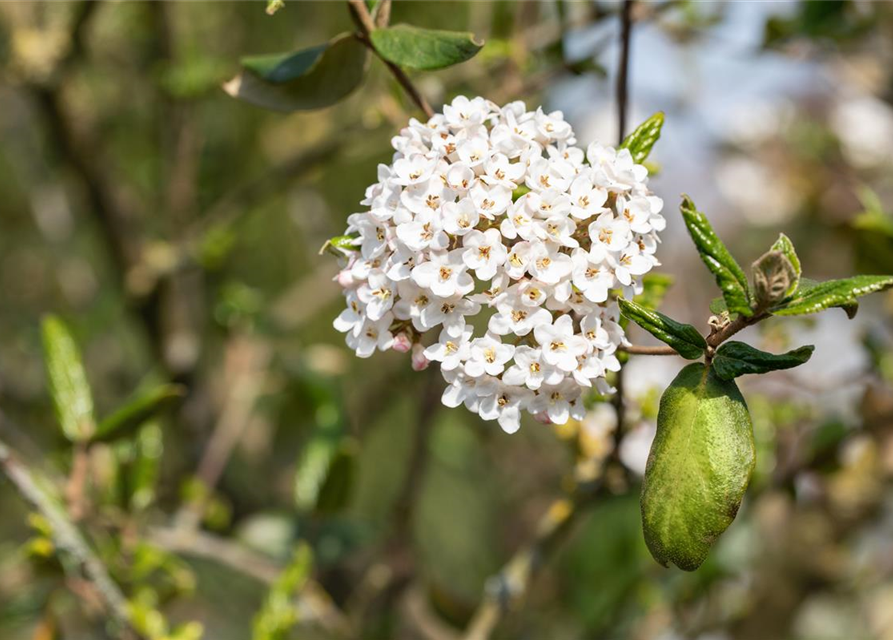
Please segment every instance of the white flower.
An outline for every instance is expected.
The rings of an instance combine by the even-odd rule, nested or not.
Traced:
[[[357,296],[356,292],[350,291],[347,296],[348,305],[335,320],[333,323],[334,328],[340,332],[345,333],[357,334],[362,328],[365,322],[366,316],[362,309],[362,305]]]
[[[442,330],[438,342],[426,348],[424,352],[425,357],[431,361],[437,361],[441,363],[441,369],[445,371],[455,369],[469,356],[470,348],[469,341],[474,330],[470,327],[466,327],[459,337],[451,335],[446,329]]]
[[[397,225],[396,234],[409,250],[417,253],[429,248],[435,250],[442,250],[447,248],[449,244],[449,239],[446,233],[441,229],[442,217],[431,211],[423,211],[416,215],[412,221]]]
[[[604,246],[604,248],[610,251],[619,251],[625,248],[629,243],[631,239],[631,233],[629,224],[625,219],[619,218],[615,218],[611,212],[604,212],[588,227],[590,237],[594,246],[598,243]]]
[[[585,416],[585,411],[580,400],[581,388],[571,380],[566,380],[560,384],[542,387],[530,404],[530,412],[536,414],[545,413],[553,424],[565,424],[570,417],[579,420]]]
[[[367,283],[359,287],[357,294],[358,298],[366,305],[365,310],[367,317],[373,321],[378,321],[392,308],[395,296],[395,285],[380,269],[371,272]]]
[[[602,212],[607,198],[607,190],[593,185],[590,175],[582,174],[575,179],[571,185],[569,199],[571,204],[570,215],[579,220],[584,220]]]
[[[523,385],[532,390],[538,390],[543,383],[554,384],[560,383],[565,377],[565,373],[542,361],[542,354],[540,349],[523,345],[516,348],[514,356],[514,364],[506,370],[502,378],[504,383],[512,385]]]
[[[385,351],[391,347],[394,338],[389,328],[393,320],[393,314],[387,313],[375,322],[367,317],[359,331],[348,333],[346,339],[348,346],[355,350],[357,357],[368,358],[373,354],[376,348],[381,351]]]
[[[442,395],[442,402],[445,406],[454,408],[464,404],[470,411],[477,412],[481,396],[488,396],[495,392],[498,382],[495,378],[484,376],[477,378],[468,376],[459,370],[452,369],[443,371],[444,377],[449,384]]]
[[[456,297],[448,299],[438,299],[424,308],[421,312],[421,322],[422,330],[427,330],[442,324],[445,330],[449,335],[458,336],[462,334],[465,329],[466,323],[465,316],[477,314],[481,305],[463,297]]]
[[[577,357],[583,355],[589,348],[587,341],[582,337],[574,334],[573,321],[569,315],[560,316],[552,325],[539,325],[534,330],[534,335],[537,342],[542,348],[543,358],[545,362],[567,372],[572,372],[577,366]]]
[[[481,398],[478,410],[479,416],[485,420],[496,419],[503,430],[510,434],[516,432],[520,427],[521,410],[525,408],[533,396],[531,392],[522,388],[505,384],[498,384],[494,392]]]
[[[631,296],[642,290],[642,276],[657,265],[658,233],[664,229],[663,202],[648,190],[646,168],[635,163],[630,152],[592,143],[583,153],[561,112],[529,111],[521,101],[500,107],[484,99],[459,97],[425,122],[413,119],[391,141],[395,151],[391,164],[378,165],[376,182],[366,189],[360,211],[348,216],[345,234],[354,239],[338,245],[344,254],[337,278],[348,304],[332,324],[361,358],[386,348],[406,353],[417,371],[437,361],[448,385],[441,400],[449,407],[462,406],[514,433],[525,410],[543,422],[561,423],[583,414],[582,391],[613,392],[605,376],[621,367],[616,352],[624,342],[615,290]],[[487,335],[474,339],[473,328],[487,326]],[[530,191],[513,199],[523,184]]]
[[[634,276],[639,276],[645,274],[652,268],[652,263],[648,258],[641,254],[636,244],[630,244],[624,249],[616,259],[608,255],[608,262],[613,266],[616,277],[619,282],[626,286],[630,285]]]
[[[541,243],[536,243],[531,250],[528,269],[531,275],[541,282],[547,284],[556,284],[571,273],[574,267],[572,257],[559,252],[558,246]]]
[[[484,164],[484,169],[485,173],[480,177],[482,181],[491,186],[501,186],[513,191],[518,187],[518,182],[524,175],[526,167],[519,163],[511,163],[508,157],[501,153],[494,153]]]
[[[505,212],[508,207],[512,202],[512,191],[505,186],[499,185],[489,187],[481,183],[479,183],[470,190],[470,196],[479,213],[486,218],[490,219]]]
[[[501,343],[495,336],[489,334],[472,341],[468,358],[465,364],[465,373],[470,376],[477,377],[486,374],[496,376],[503,372],[506,364],[512,357],[515,349],[513,345]]]
[[[608,300],[609,290],[614,286],[614,275],[607,265],[593,259],[591,253],[581,249],[577,249],[572,256],[573,266],[573,285],[583,293],[587,300],[598,303]]]
[[[429,261],[418,265],[412,270],[412,279],[421,287],[430,289],[437,296],[447,298],[457,295],[464,295],[474,288],[473,280],[465,271],[465,265],[462,258],[463,250],[458,249],[448,252],[432,252]]]
[[[506,258],[506,249],[502,243],[502,237],[499,231],[491,228],[483,232],[475,230],[465,235],[463,242],[465,249],[462,255],[464,263],[468,268],[474,270],[478,278],[484,280],[494,277],[498,267],[504,263]]]
[[[407,158],[400,158],[394,162],[394,184],[405,186],[426,183],[431,176],[436,166],[436,160],[417,153]]]
[[[534,327],[544,323],[551,324],[551,314],[546,309],[533,307],[524,304],[517,294],[506,296],[502,303],[497,304],[498,312],[490,317],[488,328],[491,333],[498,335],[506,335],[511,333],[518,336],[527,335]]]

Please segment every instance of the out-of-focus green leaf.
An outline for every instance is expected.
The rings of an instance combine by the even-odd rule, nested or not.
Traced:
[[[66,325],[56,316],[49,316],[44,319],[42,326],[42,333],[46,367],[51,397],[61,429],[66,438],[73,442],[83,442],[91,438],[95,430],[95,424],[92,394],[87,380],[79,350]]]
[[[647,158],[658,139],[659,139],[664,121],[664,112],[657,112],[641,124],[628,135],[624,138],[619,147],[621,149],[629,149],[634,161],[639,165]]]
[[[173,405],[185,395],[186,388],[177,384],[165,384],[136,395],[125,403],[122,407],[101,421],[90,441],[105,442],[110,440],[128,436],[147,421]]]
[[[782,251],[770,250],[753,263],[752,268],[754,287],[754,295],[757,310],[763,310],[785,299],[797,286],[799,278],[792,263]]]
[[[302,543],[296,548],[293,558],[288,565],[280,574],[270,589],[261,610],[255,617],[253,627],[253,640],[286,640],[291,630],[299,621],[299,610],[294,599],[307,582],[311,574],[313,562],[312,552],[308,544]]]
[[[356,462],[357,454],[356,447],[350,441],[343,441],[330,464],[325,480],[318,493],[315,511],[321,514],[333,514],[342,510],[348,503],[351,497],[356,473]]]
[[[242,60],[242,71],[222,87],[229,95],[261,107],[284,112],[319,109],[334,104],[347,96],[360,85],[365,74],[369,52],[354,34],[344,33],[325,44],[292,53],[247,57]]]
[[[476,41],[473,33],[425,29],[404,24],[399,24],[389,27],[373,31],[370,35],[374,47],[383,58],[402,67],[421,70],[435,70],[451,66],[468,60],[478,53],[483,46],[482,42]]]
[[[155,501],[158,476],[163,450],[163,436],[161,427],[155,422],[149,422],[140,428],[133,443],[133,455],[126,469],[124,479],[126,483],[127,497],[131,510],[142,511],[151,505]]]
[[[345,472],[344,465],[351,463],[343,460],[339,463],[339,456],[346,452],[345,447],[349,447],[344,438],[344,419],[339,405],[328,385],[312,382],[307,389],[316,396],[317,406],[315,417],[316,426],[312,435],[301,451],[296,470],[294,494],[298,508],[303,511],[312,511],[317,508],[332,474]],[[336,490],[336,485],[346,479],[348,490],[353,477],[344,476],[337,480],[331,478],[333,483],[329,488],[331,499],[344,488]]]
[[[843,279],[816,283],[802,279],[800,288],[793,298],[770,311],[775,315],[790,316],[816,313],[832,307],[842,307],[850,318],[854,317],[858,309],[858,297],[893,287],[893,276],[865,275]]]
[[[864,187],[858,193],[865,210],[855,218],[852,224],[856,234],[856,249],[855,254],[857,267],[861,273],[882,272],[893,273],[893,216],[885,210],[879,196],[871,189]]]
[[[707,218],[697,210],[692,200],[687,196],[683,196],[681,212],[689,233],[697,248],[703,262],[714,275],[716,281],[721,290],[729,310],[749,317],[753,314],[750,304],[749,286],[746,275],[713,230]]]
[[[668,290],[674,282],[674,278],[666,274],[656,273],[649,273],[644,276],[642,280],[643,290],[641,294],[637,295],[634,301],[644,307],[655,310],[659,308]]]
[[[643,328],[660,340],[671,346],[683,357],[687,359],[696,359],[702,356],[707,344],[704,338],[693,326],[677,322],[659,312],[644,307],[634,302],[620,298],[619,302],[621,311],[623,315]]]
[[[807,345],[780,355],[764,352],[742,342],[736,341],[731,341],[723,344],[718,348],[712,362],[716,375],[724,380],[731,380],[739,376],[747,374],[762,374],[772,371],[792,368],[801,365],[809,360],[814,350],[814,346]]]
[[[285,4],[284,0],[267,0],[266,13],[271,16],[283,8],[284,8]]]
[[[645,540],[654,558],[665,567],[671,562],[684,570],[692,571],[700,566],[717,537],[722,534],[735,518],[755,465],[755,451],[751,420],[746,404],[734,382],[721,380],[713,370],[700,363],[693,363],[684,368],[665,391],[661,399],[656,436],[649,455],[642,487],[641,507]]]

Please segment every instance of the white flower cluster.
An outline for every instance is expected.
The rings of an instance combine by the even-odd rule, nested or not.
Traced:
[[[451,408],[463,404],[486,420],[496,419],[506,432],[517,431],[523,409],[545,422],[565,423],[569,417],[583,418],[582,391],[594,385],[602,393],[613,391],[605,380],[606,372],[620,368],[615,352],[624,339],[614,295],[619,289],[627,298],[641,291],[641,276],[656,265],[657,233],[665,227],[661,200],[648,192],[646,167],[635,164],[629,152],[593,143],[583,154],[561,112],[528,111],[521,101],[501,107],[481,98],[458,97],[426,123],[413,120],[391,141],[396,151],[391,165],[378,165],[378,182],[368,188],[363,204],[368,210],[349,216],[346,234],[355,238],[338,281],[344,288],[348,306],[333,323],[360,358],[388,348],[413,352],[413,366],[418,370],[437,360],[448,384],[442,402]],[[439,331],[437,341],[424,335]]]

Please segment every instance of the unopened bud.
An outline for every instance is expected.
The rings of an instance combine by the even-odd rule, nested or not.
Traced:
[[[412,367],[414,371],[422,371],[426,369],[430,363],[428,359],[424,354],[424,347],[419,343],[417,343],[412,346],[412,355],[411,357]]]
[[[336,280],[342,288],[349,288],[354,287],[355,281],[349,269],[345,269],[340,271],[336,277]]]
[[[541,424],[548,425],[552,424],[552,419],[548,416],[547,412],[541,412],[533,415],[534,419]]]
[[[395,351],[402,353],[408,353],[413,347],[410,337],[404,333],[395,335],[392,347]]]

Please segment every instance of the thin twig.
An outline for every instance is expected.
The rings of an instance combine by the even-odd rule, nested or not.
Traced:
[[[621,13],[621,47],[617,79],[617,95],[618,133],[618,143],[622,142],[625,135],[627,118],[629,73],[633,16],[632,15],[634,0],[624,0]]]
[[[229,351],[231,370],[227,386],[226,400],[220,410],[219,417],[199,463],[196,475],[201,484],[201,495],[194,501],[186,504],[175,517],[177,527],[187,531],[196,529],[199,525],[211,493],[218,482],[236,446],[250,421],[256,401],[262,390],[270,351],[258,342],[242,337],[231,345]]]
[[[372,43],[370,37],[371,32],[376,29],[376,25],[363,0],[348,0],[348,4],[351,14],[360,30],[360,39],[386,66],[410,98],[425,114],[430,119],[434,114],[433,110],[424,97],[401,68],[381,56]],[[389,16],[389,6],[387,10]]]
[[[131,626],[126,598],[118,586],[111,578],[102,562],[94,553],[58,502],[49,492],[50,483],[34,469],[29,468],[11,448],[8,444],[0,439],[0,467],[23,498],[49,522],[54,542],[60,551],[68,555],[73,562],[62,562],[63,566],[74,580],[85,579],[90,585],[111,619],[119,627],[123,637],[132,638],[142,637]]]

